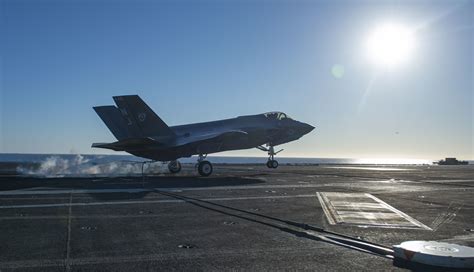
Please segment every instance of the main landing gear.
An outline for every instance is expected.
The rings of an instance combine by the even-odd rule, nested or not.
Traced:
[[[213,167],[211,163],[204,159],[208,156],[200,154],[198,160],[198,164],[197,162],[196,167],[200,175],[206,177],[212,174],[213,170]],[[168,162],[168,168],[169,172],[173,174],[177,173],[181,171],[182,167],[180,162],[176,160]]]
[[[197,168],[200,175],[206,177],[212,174],[213,170],[212,164],[208,161],[204,159],[207,157],[207,154],[205,155],[200,154],[198,159]]]
[[[169,172],[174,174],[180,172],[182,167],[181,166],[180,162],[176,160],[169,162],[168,165],[168,170],[171,171]]]
[[[268,152],[269,157],[267,162],[266,164],[268,168],[277,168],[279,164],[278,165],[278,161],[274,159],[274,156],[280,152],[284,150],[282,149],[276,152],[274,151],[274,147],[275,146],[271,145],[267,148],[263,146],[257,146],[258,149]]]

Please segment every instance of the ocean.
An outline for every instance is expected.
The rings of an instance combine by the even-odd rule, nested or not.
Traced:
[[[0,162],[34,163],[40,163],[52,157],[68,160],[73,160],[79,156],[86,162],[94,164],[98,164],[116,162],[140,162],[145,161],[145,159],[130,155],[101,155],[79,154],[27,154],[5,153],[0,153]],[[309,158],[287,157],[276,157],[280,164],[402,164],[406,165],[415,164],[431,164],[433,161],[418,159],[364,159],[342,158]],[[214,163],[243,164],[253,164],[266,163],[268,157],[250,157],[228,156],[208,156],[207,159]],[[183,158],[179,159],[181,163],[196,163],[198,157],[194,156],[189,158]]]
[[[157,163],[142,164],[144,159],[130,155],[101,155],[79,154],[10,154],[0,153],[0,166],[3,162],[3,167],[0,167],[0,173],[15,173],[19,175],[43,177],[67,177],[104,176],[114,176],[141,175],[143,166],[147,173],[159,174],[168,172],[167,168],[167,164]],[[406,160],[394,159],[361,159],[339,158],[300,158],[278,157],[279,164],[345,165],[410,165],[431,164],[433,161],[425,160],[416,160],[410,159]],[[208,156],[208,160],[216,164],[260,164],[264,165],[267,161],[267,157],[252,157]],[[193,157],[180,159],[180,163],[187,163],[196,164],[197,157]]]

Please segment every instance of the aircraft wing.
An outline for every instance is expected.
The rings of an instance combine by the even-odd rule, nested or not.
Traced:
[[[101,148],[110,149],[116,151],[128,151],[141,150],[159,147],[170,147],[170,145],[176,147],[191,144],[201,145],[204,147],[209,144],[218,144],[225,141],[230,141],[237,140],[241,137],[247,136],[248,132],[237,130],[228,130],[228,131],[191,135],[187,137],[178,137],[174,143],[174,144],[162,142],[149,137],[141,138],[129,138],[110,143],[96,143],[92,144],[92,148]]]
[[[226,140],[231,139],[235,137],[244,137],[248,135],[248,133],[244,131],[238,130],[229,130],[225,131],[222,131],[210,133],[191,135],[188,137],[181,137],[177,138],[175,146],[180,146],[192,143],[209,142],[215,141],[217,142]]]

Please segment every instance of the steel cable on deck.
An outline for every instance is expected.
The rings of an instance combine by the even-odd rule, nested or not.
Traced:
[[[202,208],[208,209],[217,212],[249,221],[261,224],[281,230],[298,236],[315,240],[316,239],[337,245],[363,252],[372,254],[391,259],[393,259],[393,249],[384,245],[379,244],[363,240],[359,238],[346,235],[326,230],[322,228],[306,224],[278,218],[258,213],[227,206],[209,201],[181,195],[155,189],[154,191],[160,194],[187,202]],[[304,230],[304,231],[292,229],[276,224],[261,221],[240,215],[233,214],[228,212],[205,206],[199,203],[204,203],[210,205],[259,217],[278,222],[300,229]],[[317,233],[323,233],[324,235]]]

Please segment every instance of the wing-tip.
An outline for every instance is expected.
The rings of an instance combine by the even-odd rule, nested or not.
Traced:
[[[133,94],[135,95],[124,95],[114,96],[112,97],[114,101],[122,101],[127,98],[139,98],[139,95]]]

